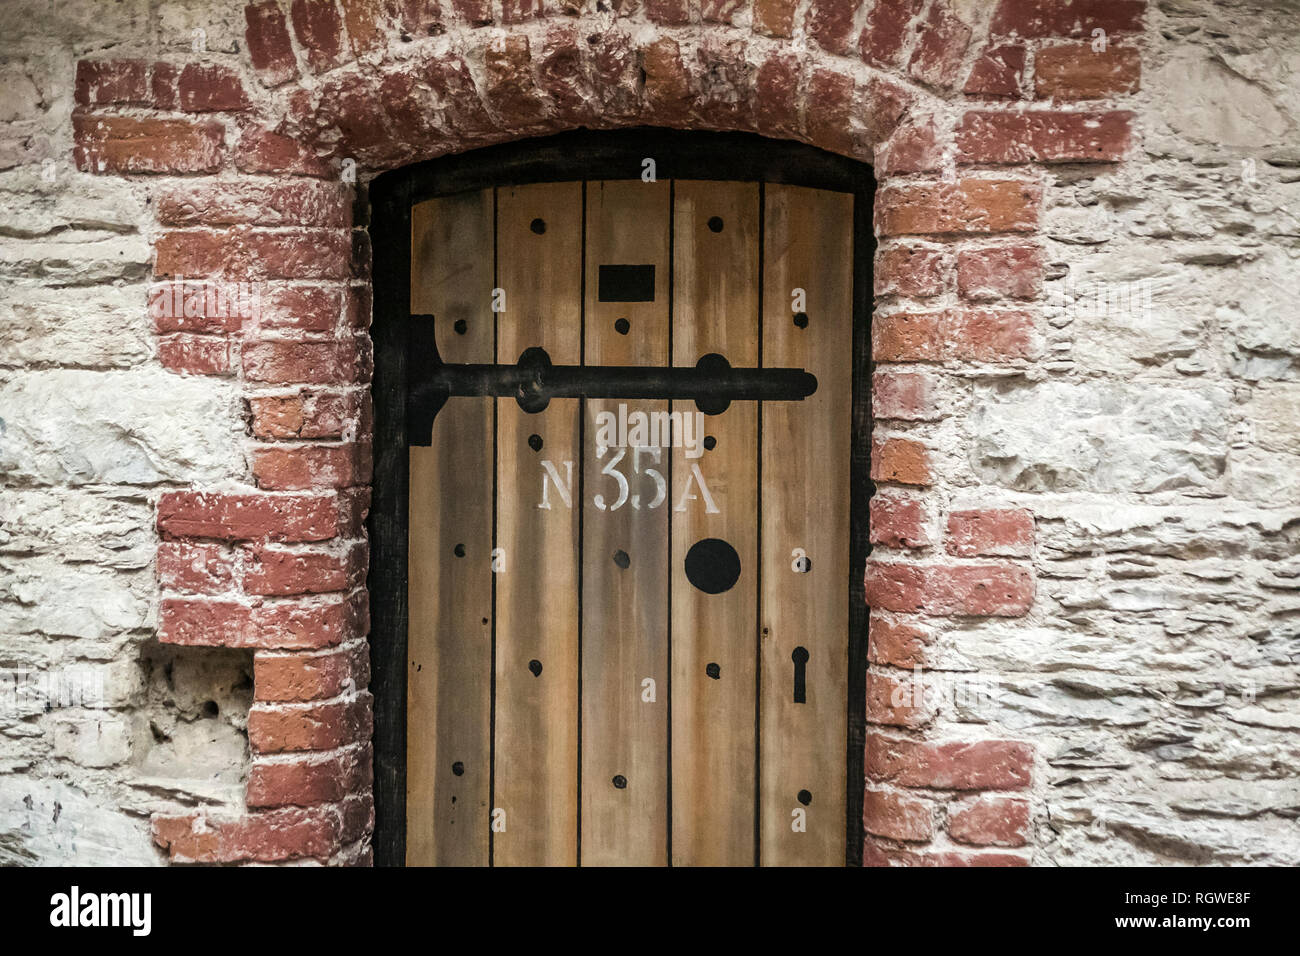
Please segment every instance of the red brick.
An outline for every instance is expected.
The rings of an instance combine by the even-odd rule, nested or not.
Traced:
[[[495,108],[503,123],[509,127],[524,127],[539,122],[546,116],[547,110],[544,100],[534,81],[529,41],[525,35],[508,35],[501,41],[489,45],[484,55],[487,78],[486,97]]]
[[[153,64],[150,79],[150,96],[151,104],[154,108],[164,110],[176,110],[180,108],[178,87],[181,68],[170,63],[159,61]]]
[[[337,445],[267,446],[255,449],[253,453],[252,470],[259,487],[270,490],[295,490],[331,487],[346,487],[368,483],[371,475],[371,453],[369,444],[352,442]]]
[[[994,311],[984,310],[970,310],[954,316],[948,353],[954,358],[970,361],[994,363],[1035,357],[1040,350],[1033,316],[1027,312],[1011,310]]]
[[[174,187],[161,193],[158,202],[158,216],[161,224],[177,226],[204,225],[231,225],[351,227],[351,203],[339,184],[300,180],[288,183],[206,183]]]
[[[322,652],[257,652],[254,657],[254,688],[256,700],[268,702],[306,701],[334,697],[365,688],[369,682],[369,660],[368,647],[363,641],[353,645]]]
[[[946,550],[951,554],[964,557],[988,556],[1025,557],[1031,553],[1034,539],[1034,521],[1032,513],[1023,509],[990,509],[952,512],[948,517]]]
[[[325,72],[341,64],[345,59],[343,47],[343,21],[334,0],[291,0],[290,13],[294,33],[305,50],[310,68],[317,73]]]
[[[242,579],[243,589],[250,594],[283,596],[351,590],[364,584],[366,565],[366,547],[358,543],[344,553],[287,551],[273,548],[257,547],[249,549]]]
[[[178,82],[179,105],[182,110],[188,112],[207,112],[238,111],[246,109],[251,105],[238,75],[231,69],[222,65],[192,63],[186,65],[180,72]]]
[[[493,5],[491,0],[450,0],[450,5],[461,20],[474,27],[491,25],[494,21],[493,12]]]
[[[854,82],[851,76],[828,69],[815,69],[809,80],[805,111],[805,126],[808,140],[819,148],[843,154],[852,154],[854,145],[850,130],[850,120],[854,113],[853,99],[854,93]]]
[[[795,135],[799,129],[799,112],[797,103],[800,69],[799,59],[791,55],[774,54],[762,61],[757,70],[755,80],[755,117],[757,129],[761,132],[770,135]]]
[[[148,119],[73,113],[74,159],[80,171],[118,173],[181,173],[214,172],[224,162],[224,126],[216,121],[194,122],[185,120]]]
[[[966,113],[956,131],[959,163],[1018,164],[1035,161],[1047,163],[1114,162],[1123,158],[1132,143],[1132,112],[1076,113],[1036,110],[1027,112],[975,111]]]
[[[879,420],[919,421],[937,419],[941,414],[933,395],[933,384],[929,375],[916,371],[901,371],[890,368],[878,368],[872,376],[872,415]]]
[[[286,232],[263,230],[247,226],[237,226],[223,230],[201,229],[162,233],[155,243],[154,275],[219,276],[235,279],[293,278],[315,279],[348,277],[351,247],[349,231],[338,229],[303,229]]]
[[[867,722],[872,724],[912,728],[923,726],[934,717],[923,684],[910,677],[901,678],[876,670],[867,672],[865,697]]]
[[[307,858],[324,861],[337,849],[342,825],[340,814],[331,807],[310,811],[294,809],[255,814],[227,819],[200,814],[177,817],[155,815],[151,821],[154,841],[167,852],[171,863],[205,863],[276,862]]]
[[[249,746],[253,752],[261,754],[329,750],[369,740],[373,727],[370,693],[364,692],[352,700],[299,704],[253,705],[248,717]]]
[[[648,19],[656,23],[675,26],[688,24],[690,19],[690,12],[686,0],[645,0],[645,14]]]
[[[372,319],[373,301],[373,294],[369,284],[351,286],[348,291],[346,303],[347,315],[347,323],[349,327],[358,330],[365,330],[370,328]]]
[[[917,43],[908,64],[909,74],[921,82],[935,87],[950,88],[954,86],[972,36],[971,28],[954,13],[946,0],[934,0],[926,17],[920,24]]]
[[[1016,617],[1025,615],[1032,605],[1035,592],[1035,579],[1030,571],[1020,566],[1007,564],[965,565],[915,565],[872,561],[868,564],[866,578],[866,598],[869,606],[887,611],[941,616]]]
[[[398,7],[400,25],[404,33],[415,39],[438,35],[445,32],[443,4],[436,0],[399,0]]]
[[[265,329],[293,329],[304,332],[340,332],[344,322],[344,291],[336,287],[302,286],[287,286],[265,290],[259,297],[259,327]]]
[[[262,439],[303,438],[339,438],[349,431],[353,434],[365,434],[372,417],[370,394],[362,392],[336,393],[302,392],[291,396],[254,397],[249,400],[253,418],[253,434]]]
[[[575,28],[553,28],[548,30],[536,58],[539,85],[555,106],[555,118],[560,124],[587,125],[593,121],[597,113],[590,80],[582,61],[581,48],[586,45]]]
[[[945,337],[948,329],[948,315],[943,312],[928,313],[905,313],[873,317],[872,326],[872,358],[878,362],[923,361],[939,361],[946,357]]]
[[[976,61],[964,87],[966,95],[988,98],[1019,98],[1021,93],[1026,61],[1026,47],[1018,44],[1001,44],[987,49]]]
[[[959,804],[955,803],[950,806],[948,816],[948,831],[953,840],[960,843],[983,846],[1020,847],[1026,845],[1029,836],[1030,810],[1028,801],[1022,799],[989,796],[985,795]]]
[[[221,375],[232,374],[234,370],[231,342],[224,337],[200,335],[176,334],[163,337],[158,344],[158,358],[163,367],[184,374]]]
[[[341,0],[341,4],[349,43],[354,55],[360,57],[371,52],[384,49],[387,44],[385,32],[391,22],[387,0]]]
[[[158,528],[165,536],[210,538],[227,541],[244,540],[265,540],[299,542],[322,541],[345,533],[351,516],[346,513],[337,495],[316,495],[223,494],[189,491],[164,492],[158,503]]]
[[[887,492],[880,492],[871,498],[869,508],[870,539],[871,543],[893,548],[922,548],[931,544],[927,528],[927,516],[921,500]]]
[[[859,99],[853,110],[853,115],[861,121],[864,127],[862,138],[865,148],[853,155],[872,163],[899,129],[900,124],[909,111],[919,107],[918,97],[913,89],[877,74],[869,74],[864,84],[858,88]],[[929,121],[930,117],[924,116],[916,121],[922,123]]]
[[[363,635],[369,627],[362,598],[336,600],[308,605],[291,603],[247,605],[231,601],[166,598],[160,604],[158,638],[161,643],[192,646],[267,649],[312,649],[333,646]]]
[[[876,297],[895,295],[913,298],[935,297],[944,293],[950,261],[942,248],[906,243],[893,243],[877,249],[874,275]]]
[[[1058,0],[1001,0],[995,11],[990,31],[995,36],[1015,34],[1026,38],[1043,37],[1091,37],[1094,29],[1100,28],[1108,34],[1141,31],[1146,0],[1075,0],[1067,4]]]
[[[257,317],[261,297],[260,292],[249,284],[214,282],[187,282],[179,279],[152,284],[149,294],[149,312],[157,332],[223,333],[238,330]],[[210,339],[205,341],[215,360],[218,356],[218,343],[226,343],[225,339]],[[229,354],[217,364],[220,372],[230,369]],[[182,340],[193,342],[198,349],[203,341],[191,336],[182,336]],[[175,358],[184,359],[177,352]]]
[[[852,47],[852,29],[857,11],[862,6],[862,0],[812,0],[807,16],[807,34],[823,49],[834,54],[849,54]]]
[[[482,104],[478,88],[468,65],[462,57],[448,54],[429,60],[423,76],[442,103],[446,104],[444,122],[463,137],[470,137],[489,132],[495,128],[495,123]]]
[[[299,76],[284,14],[275,0],[264,0],[264,2],[248,4],[245,8],[246,27],[245,37],[250,59],[263,84],[269,87],[278,86]]]
[[[1038,185],[1016,180],[964,179],[954,183],[912,184],[885,187],[877,193],[876,206],[877,230],[883,236],[934,234],[938,235],[1013,232],[1028,232],[1037,229],[1041,190]]]
[[[910,624],[884,618],[879,612],[873,610],[870,615],[869,630],[868,659],[871,664],[885,664],[908,669],[930,665],[928,647],[932,636],[926,631]]]
[[[863,816],[864,826],[867,833],[901,841],[925,842],[933,837],[933,815],[929,804],[911,796],[889,791],[867,789],[864,795]]]
[[[871,64],[884,67],[900,67],[910,22],[920,13],[924,0],[876,0],[868,14],[859,43],[859,49],[863,60]]]
[[[231,590],[235,581],[235,557],[227,547],[218,544],[175,541],[164,541],[159,544],[156,559],[158,580],[163,588],[207,595],[218,594]]]
[[[941,867],[1017,867],[1029,865],[1029,861],[1025,856],[1009,853],[987,852],[923,851],[880,847],[868,838],[864,845],[863,866]]]
[[[272,132],[260,126],[250,126],[243,131],[236,149],[235,164],[240,171],[248,173],[269,173],[327,178],[332,175],[331,170],[305,145],[287,136]]]
[[[319,342],[270,341],[245,345],[242,351],[244,375],[250,381],[274,384],[351,384],[369,380],[371,368],[368,339]]]
[[[921,486],[929,485],[931,481],[928,452],[921,443],[909,439],[891,438],[873,444],[871,459],[871,480]]]
[[[372,782],[371,754],[368,747],[352,749],[325,757],[254,761],[247,788],[246,799],[250,807],[310,806],[338,801],[350,795],[368,789]]]
[[[901,786],[953,790],[1011,790],[1029,787],[1033,762],[1033,749],[1029,744],[1006,740],[923,742],[891,738],[877,733],[868,735],[866,747],[866,774],[869,780],[894,783]]]
[[[1035,95],[1041,99],[1074,100],[1097,99],[1133,93],[1139,89],[1141,65],[1138,51],[1132,47],[1108,44],[1105,51],[1094,51],[1090,43],[1080,42],[1040,48],[1035,57]]]
[[[151,101],[147,79],[147,63],[140,59],[111,59],[107,60],[81,60],[77,63],[74,95],[75,103],[80,106],[123,105],[145,105]]]
[[[988,300],[1000,298],[1032,299],[1041,294],[1044,269],[1044,255],[1041,247],[1035,245],[1015,244],[965,249],[958,254],[958,290],[961,296],[969,300]]]
[[[798,0],[754,0],[753,9],[753,28],[756,33],[773,37],[790,37],[793,33],[794,15],[799,5]]]
[[[898,128],[888,140],[886,146],[876,158],[877,174],[883,176],[902,174],[938,172],[943,164],[943,144],[932,117],[924,117],[910,122]]]

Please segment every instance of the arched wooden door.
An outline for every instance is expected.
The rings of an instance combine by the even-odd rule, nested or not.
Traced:
[[[838,865],[846,859],[850,693],[850,597],[854,350],[855,193],[786,183],[654,177],[507,184],[455,191],[411,203],[408,343],[405,370],[408,510],[405,747],[405,859],[413,865]]]

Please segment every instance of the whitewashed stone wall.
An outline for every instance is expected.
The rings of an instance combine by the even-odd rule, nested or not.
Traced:
[[[1147,14],[1136,156],[1110,173],[1051,166],[1045,214],[1051,300],[1040,325],[1046,352],[1026,370],[969,378],[926,435],[936,475],[974,503],[1022,504],[1037,515],[1038,598],[1026,619],[953,621],[940,639],[943,665],[989,683],[989,692],[952,696],[941,719],[977,723],[1038,743],[1034,863],[1300,863],[1300,245],[1300,12],[1290,1],[1158,0]],[[149,837],[148,813],[178,806],[241,804],[248,760],[244,724],[251,699],[250,660],[240,652],[163,648],[153,638],[156,611],[154,502],[163,489],[242,478],[247,424],[233,386],[219,377],[181,377],[161,369],[144,304],[150,257],[149,185],[76,173],[71,165],[74,62],[85,55],[158,56],[191,49],[198,29],[209,53],[237,65],[243,41],[242,3],[201,0],[7,0],[0,9],[0,672],[0,863],[161,863]],[[103,689],[102,707],[48,706],[35,689],[64,673]]]

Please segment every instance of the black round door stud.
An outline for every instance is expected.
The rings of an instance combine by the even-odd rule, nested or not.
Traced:
[[[461,558],[465,557],[466,553],[466,549],[464,543],[457,543],[453,549],[456,557]]]
[[[621,790],[627,788],[627,778],[620,774],[614,776],[612,779],[612,783],[615,788]]]
[[[614,327],[617,333],[621,335],[627,335],[630,329],[630,323],[628,319],[624,317],[622,317],[615,320]]]
[[[530,224],[530,229],[534,234],[541,235],[545,233],[547,228],[545,220],[541,218],[534,218]]]
[[[685,572],[690,583],[704,593],[713,594],[725,592],[735,585],[741,573],[740,558],[734,547],[724,540],[716,538],[706,538],[694,543],[688,551],[684,562]]]
[[[457,761],[452,764],[452,771],[455,776],[463,776],[465,770],[463,762]]]
[[[543,448],[543,440],[539,434],[531,434],[528,439],[528,445],[533,451],[538,452]]]
[[[630,565],[630,557],[623,549],[617,549],[613,555],[613,562],[621,569],[627,569]]]
[[[807,328],[809,324],[809,316],[804,312],[799,312],[794,315],[793,320],[794,325],[798,328],[803,329]]]
[[[724,222],[722,218],[718,216],[713,216],[707,221],[708,228],[715,233],[720,233],[724,227]]]
[[[706,435],[703,440],[703,445],[706,450],[713,450],[717,444],[717,439],[711,435]]]
[[[456,334],[463,335],[467,333],[467,322],[463,319],[459,319],[454,322],[453,328]]]
[[[529,671],[536,677],[542,673],[543,668],[541,662],[538,660],[534,659],[529,662],[528,667]]]
[[[797,795],[798,801],[805,806],[809,806],[812,801],[812,796],[811,792],[805,789],[801,789]]]
[[[720,666],[714,662],[710,662],[706,667],[706,675],[714,680],[720,679]]]

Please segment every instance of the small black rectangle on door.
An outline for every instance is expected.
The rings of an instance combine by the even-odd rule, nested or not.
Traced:
[[[600,265],[598,276],[598,299],[602,302],[650,302],[655,300],[655,268],[654,264],[642,265],[619,265]]]

